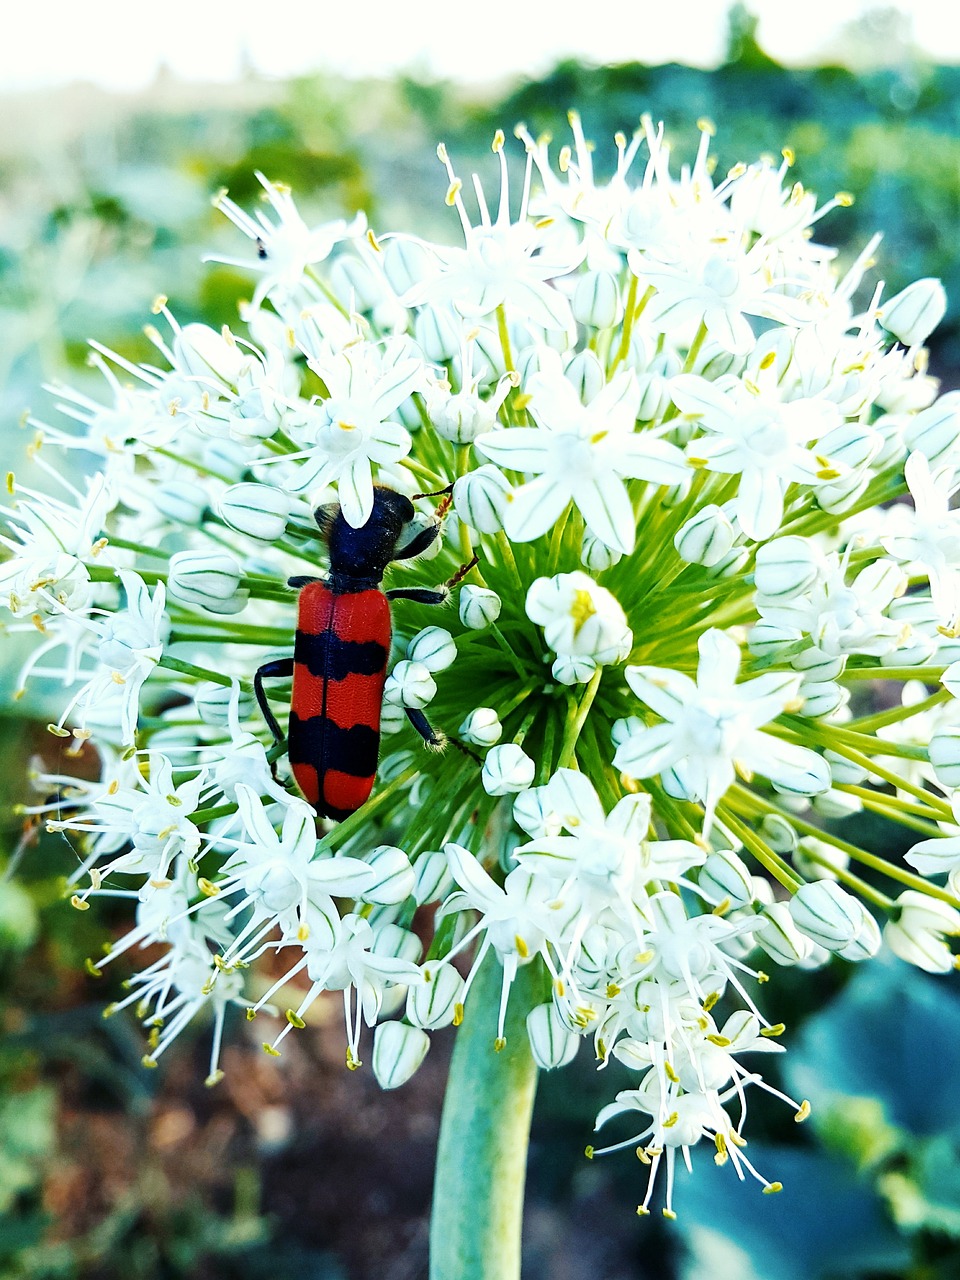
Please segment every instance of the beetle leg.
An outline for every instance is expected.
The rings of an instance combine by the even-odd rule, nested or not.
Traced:
[[[280,743],[284,741],[285,737],[269,705],[262,683],[264,678],[289,678],[293,676],[294,664],[293,658],[284,658],[265,663],[256,670],[253,681],[256,698],[264,718],[276,742]]]
[[[435,750],[441,750],[446,744],[447,739],[444,735],[432,728],[422,711],[412,708],[404,708],[407,716],[415,730],[421,737],[428,748]]]
[[[299,590],[306,586],[315,582],[322,581],[319,577],[307,575],[298,575],[288,578],[286,585],[292,589]]]
[[[445,603],[449,597],[449,590],[444,587],[435,589],[421,588],[397,588],[388,590],[384,593],[388,600],[409,600],[417,603],[429,605],[439,605]]]

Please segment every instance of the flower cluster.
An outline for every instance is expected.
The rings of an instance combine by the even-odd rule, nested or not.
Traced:
[[[762,963],[808,967],[871,956],[882,946],[934,973],[955,966],[948,938],[960,933],[960,518],[949,506],[960,476],[960,396],[938,397],[922,345],[946,307],[938,281],[919,281],[892,300],[863,288],[876,240],[844,272],[814,230],[847,196],[822,204],[790,178],[791,154],[715,174],[706,124],[694,163],[675,170],[663,130],[647,119],[602,180],[577,119],[554,167],[546,143],[517,130],[527,158],[519,202],[512,201],[504,136],[494,138],[502,182],[494,216],[476,180],[476,218],[444,148],[448,203],[460,217],[463,247],[441,247],[410,234],[373,235],[362,218],[309,228],[287,192],[261,176],[268,207],[253,217],[224,196],[219,206],[252,245],[237,261],[258,275],[241,331],[178,323],[165,299],[157,300],[156,363],[137,365],[94,343],[105,398],[55,388],[72,430],[38,421],[35,460],[48,492],[10,483],[0,587],[11,634],[35,637],[19,683],[61,683],[60,763],[36,766],[37,812],[76,843],[83,857],[70,889],[80,910],[102,894],[130,897],[136,923],[91,969],[152,949],[124,999],[145,1023],[151,1067],[200,1010],[214,1018],[209,1082],[217,1082],[222,1029],[230,1007],[281,1017],[263,1045],[273,1055],[325,991],[343,993],[349,1067],[370,1059],[383,1087],[400,1086],[423,1061],[432,1029],[460,1022],[478,966],[492,952],[503,972],[498,1049],[517,971],[535,965],[542,999],[525,1013],[531,1051],[545,1070],[566,1064],[586,1042],[601,1066],[616,1057],[637,1079],[598,1115],[598,1125],[638,1112],[627,1139],[650,1169],[642,1212],[663,1166],[669,1214],[675,1163],[705,1139],[717,1159],[777,1190],[745,1155],[747,1087],[769,1088],[750,1055],[780,1050],[779,1033],[754,1000]],[[334,511],[355,531],[370,520],[379,484],[407,496],[415,513],[398,547],[432,529],[422,561],[400,559],[388,572],[401,587],[383,704],[384,746],[372,798],[340,822],[318,816],[301,795],[253,694],[258,664],[289,671],[297,602],[287,578],[329,573],[325,535]],[[884,861],[830,824],[864,809],[901,823],[918,837],[904,864]],[[413,584],[457,583],[441,625]],[[427,710],[450,747],[426,752],[412,731]],[[101,759],[96,781],[72,779],[63,762],[83,750]],[[264,956],[277,980],[251,990],[247,975]],[[299,986],[300,998],[284,1012],[273,1001]],[[97,463],[81,481],[70,458]]]

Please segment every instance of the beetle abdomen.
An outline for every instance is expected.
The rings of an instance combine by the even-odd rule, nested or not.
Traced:
[[[391,631],[389,605],[383,593],[375,589],[335,595],[323,582],[312,582],[301,590],[294,654],[294,670],[288,745],[291,768],[304,797],[323,815],[341,819],[358,809],[370,795],[376,774],[381,709]]]

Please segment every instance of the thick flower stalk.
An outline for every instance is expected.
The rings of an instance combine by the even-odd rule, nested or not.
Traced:
[[[220,207],[250,240],[257,285],[241,331],[180,324],[161,298],[156,364],[138,366],[97,345],[104,400],[56,389],[73,431],[35,421],[45,493],[11,482],[0,584],[12,632],[36,636],[20,682],[61,681],[65,711],[51,728],[61,745],[34,781],[46,802],[26,805],[82,850],[71,893],[79,909],[103,894],[129,896],[136,923],[92,969],[163,944],[126,999],[144,1021],[152,1066],[196,1013],[213,1016],[212,1084],[228,1009],[268,1019],[264,1049],[278,1056],[322,993],[342,993],[348,1067],[369,1061],[383,1087],[399,1087],[422,1062],[432,1030],[463,1020],[481,964],[497,964],[491,1054],[523,1025],[536,1064],[557,1069],[579,1052],[626,1063],[636,1081],[600,1112],[648,1167],[637,1197],[645,1214],[661,1181],[670,1216],[675,1165],[701,1147],[772,1192],[780,1185],[750,1161],[744,1130],[750,1089],[767,1088],[755,1055],[782,1050],[779,1025],[758,996],[766,967],[867,959],[883,945],[930,972],[956,966],[949,939],[960,933],[960,517],[950,509],[960,466],[960,403],[928,377],[923,343],[943,310],[937,282],[920,282],[885,305],[882,284],[865,283],[876,241],[844,272],[813,232],[846,195],[822,205],[789,178],[791,155],[713,174],[706,125],[694,165],[673,172],[663,132],[647,120],[601,182],[578,121],[557,161],[521,130],[527,158],[519,204],[511,203],[503,134],[494,139],[502,180],[494,216],[476,179],[476,216],[442,147],[463,248],[368,231],[362,219],[309,229],[288,193],[262,179],[273,216],[251,216],[224,197]],[[394,564],[387,585],[458,583],[442,615],[413,598],[396,602],[377,783],[368,802],[340,823],[318,817],[302,797],[252,695],[253,670],[292,653],[296,600],[287,578],[324,575],[331,505],[354,530],[369,521],[378,484],[413,498],[417,514],[407,536],[440,527],[424,559]],[[830,822],[866,809],[902,825],[917,837],[904,866],[864,849]],[[72,782],[66,762],[89,738],[103,762],[99,781]],[[425,751],[407,720],[425,712],[449,740],[446,751]],[[266,992],[247,983],[265,953],[283,976]],[[97,460],[92,479],[76,479],[76,454]],[[295,1007],[274,1007],[291,982],[301,987]]]

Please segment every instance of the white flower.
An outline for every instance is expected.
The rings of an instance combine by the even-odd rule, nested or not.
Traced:
[[[612,593],[580,570],[535,580],[528,591],[525,606],[528,618],[543,628],[546,642],[557,654],[587,657],[602,665],[621,661],[628,656],[633,644],[633,637],[622,608]]]
[[[932,474],[926,457],[915,451],[907,459],[904,470],[907,483],[914,502],[914,509],[899,508],[898,513],[904,520],[904,532],[880,538],[884,549],[898,560],[917,564],[929,577],[931,594],[945,626],[953,627],[960,616],[960,515],[951,509],[950,500],[956,486],[955,474],[950,469]]]
[[[934,278],[925,278],[913,282],[883,305],[878,316],[886,329],[907,346],[913,347],[924,343],[946,314],[947,300],[945,291],[940,281]]]
[[[677,672],[655,667],[627,667],[627,680],[636,695],[663,719],[663,723],[630,732],[617,748],[613,764],[631,776],[641,778],[670,771],[683,793],[705,805],[704,831],[709,830],[717,804],[735,778],[737,769],[767,777],[780,791],[811,796],[831,786],[829,767],[816,753],[759,730],[795,701],[801,678],[793,673],[767,673],[738,685],[736,681],[740,663],[740,649],[733,640],[714,628],[702,634],[698,646],[700,655],[697,682]]]
[[[270,205],[277,218],[275,223],[260,209],[252,218],[224,194],[218,198],[218,207],[256,246],[257,254],[247,260],[209,255],[208,260],[239,266],[262,273],[250,305],[256,309],[275,289],[285,296],[301,286],[305,269],[326,259],[336,244],[346,239],[362,235],[366,226],[365,216],[360,212],[350,224],[341,219],[310,230],[296,208],[288,189],[270,181],[258,171],[256,177],[263,187]]]
[[[947,973],[956,967],[956,959],[944,937],[960,935],[960,912],[941,900],[913,890],[906,890],[896,899],[897,916],[884,926],[883,939],[893,952],[906,961],[930,973]]]
[[[538,426],[496,431],[479,437],[475,447],[499,465],[538,477],[509,495],[504,522],[508,536],[515,541],[527,542],[549,531],[573,500],[592,532],[606,545],[627,554],[635,542],[635,521],[624,479],[638,478],[662,485],[684,484],[691,474],[678,448],[648,432],[634,431],[640,393],[632,370],[618,372],[589,405],[583,405],[571,384],[561,375],[533,374],[525,389],[531,398],[529,409]]]

